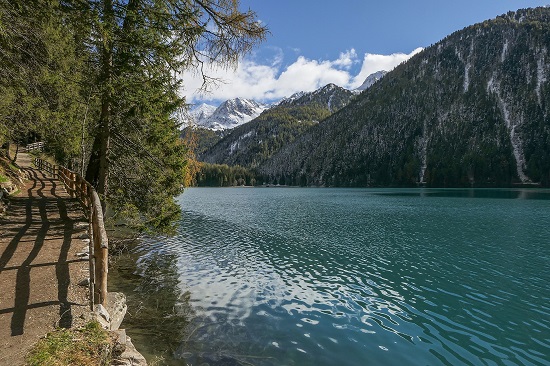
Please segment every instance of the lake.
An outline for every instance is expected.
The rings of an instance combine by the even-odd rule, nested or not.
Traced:
[[[128,332],[148,357],[161,354],[166,364],[226,365],[550,365],[550,191],[538,189],[339,189],[292,188],[191,188],[178,198],[184,213],[177,235],[169,238],[146,238],[134,247],[128,261],[121,260],[113,280],[129,297]]]

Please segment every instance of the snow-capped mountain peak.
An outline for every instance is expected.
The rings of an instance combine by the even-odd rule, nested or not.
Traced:
[[[221,130],[233,128],[245,123],[255,118],[268,107],[251,99],[235,98],[226,101],[216,108],[206,104],[202,104],[191,111],[190,114],[195,116],[195,122],[197,126],[201,126],[213,130]]]
[[[280,100],[280,101],[275,104],[280,105],[288,104],[300,98],[306,94],[307,94],[306,92],[302,91],[298,92],[297,92],[288,97],[286,97]]]
[[[191,111],[192,114],[195,118],[195,122],[199,125],[203,123],[200,123],[206,120],[216,111],[216,107],[215,106],[204,103],[202,103]]]
[[[203,103],[195,106],[189,110],[184,110],[179,117],[182,123],[181,128],[184,128],[190,126],[202,126],[207,119],[213,114],[216,109],[215,106]]]
[[[362,85],[355,89],[355,91],[359,91],[360,92],[367,89],[387,74],[387,71],[382,70],[371,74],[366,78]]]
[[[311,92],[303,92],[295,93],[290,97],[282,99],[277,105],[281,106],[317,105],[327,108],[330,112],[334,112],[340,109],[349,103],[354,93],[337,85],[331,83]]]

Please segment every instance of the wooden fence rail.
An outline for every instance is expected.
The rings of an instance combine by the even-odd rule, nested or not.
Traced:
[[[36,143],[27,144],[23,150],[27,152],[29,151],[38,150],[43,151],[45,143],[43,142],[34,142]]]
[[[98,194],[92,186],[78,174],[62,166],[54,165],[36,157],[35,164],[39,169],[46,171],[62,182],[70,196],[78,199],[88,219],[90,240],[89,249],[90,287],[90,305],[93,311],[94,304],[100,304],[106,307],[107,295],[108,253],[108,240],[105,229],[101,204]]]

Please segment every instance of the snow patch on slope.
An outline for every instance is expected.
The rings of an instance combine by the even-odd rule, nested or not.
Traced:
[[[256,133],[252,130],[239,137],[236,141],[232,142],[229,148],[229,155],[231,155],[240,148],[240,142],[245,139],[254,135]]]
[[[503,49],[502,50],[500,59],[503,63],[507,54],[508,48],[508,39],[506,39],[503,45]]]
[[[376,72],[369,75],[365,80],[362,85],[354,90],[360,92],[369,88],[387,74],[387,71],[381,70]]]
[[[539,106],[540,105],[542,104],[541,87],[544,82],[546,82],[545,68],[545,64],[544,55],[546,50],[543,50],[543,51],[537,61],[537,76],[536,93],[538,101]]]
[[[463,88],[464,86],[464,92],[467,92],[469,88],[470,81],[470,77],[469,73],[471,68],[471,63],[470,61],[472,57],[474,49],[474,44],[473,39],[470,45],[469,53],[466,59],[465,65],[464,78],[464,83]]]
[[[522,183],[530,183],[531,181],[524,171],[526,165],[523,151],[522,142],[519,136],[516,132],[516,128],[523,123],[523,117],[516,119],[513,118],[510,108],[500,93],[500,86],[498,82],[494,80],[494,75],[488,82],[487,87],[487,91],[493,93],[496,97],[507,128],[509,132],[509,136],[515,158],[517,174]]]
[[[469,87],[470,80],[469,76],[469,72],[471,67],[471,65],[468,61],[465,66],[464,77],[464,82],[463,89],[464,87],[464,92],[467,92]]]
[[[334,97],[334,94],[330,95],[328,102],[328,108],[331,113],[333,112],[332,107],[332,101]]]

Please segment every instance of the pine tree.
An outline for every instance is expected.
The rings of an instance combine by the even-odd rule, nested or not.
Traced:
[[[12,1],[0,0],[0,63],[2,67],[2,76],[0,80],[0,92],[3,96],[0,106],[0,141],[8,140],[13,142],[26,143],[38,139],[46,141],[51,151],[64,165],[78,154],[79,141],[76,137],[81,135],[80,116],[82,112],[82,76],[86,74],[85,57],[80,51],[72,30],[67,23],[62,21],[62,13],[57,0]]]
[[[174,117],[175,112],[184,106],[184,100],[177,95],[182,82],[176,77],[187,68],[199,68],[205,62],[234,65],[240,57],[265,36],[267,30],[257,22],[254,13],[238,11],[239,2],[234,0],[162,0],[153,2],[145,0],[90,0],[86,1],[63,1],[65,11],[83,15],[92,31],[87,43],[98,72],[96,83],[99,93],[100,104],[98,121],[92,133],[94,137],[92,150],[85,177],[92,183],[103,199],[104,207],[108,200],[115,207],[125,207],[127,212],[139,212],[141,216],[154,218],[149,226],[166,226],[164,218],[175,217],[177,209],[170,198],[181,191],[184,175],[186,150],[178,138],[178,126]],[[159,213],[159,202],[165,202],[164,211]]]

